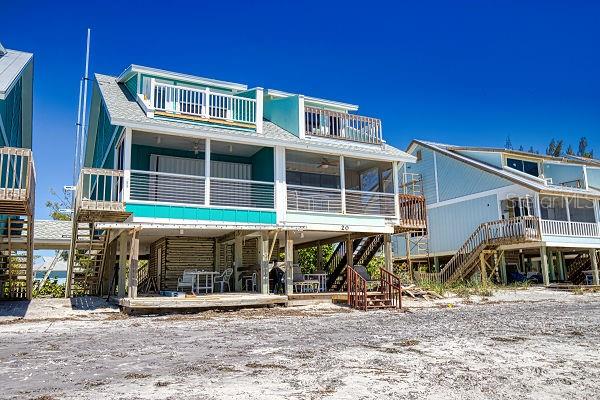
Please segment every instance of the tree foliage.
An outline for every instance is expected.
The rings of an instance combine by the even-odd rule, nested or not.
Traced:
[[[317,246],[309,248],[298,250],[298,262],[302,272],[305,273],[313,273],[317,270],[318,258]],[[334,246],[330,244],[321,246],[323,264],[330,258],[334,251]]]

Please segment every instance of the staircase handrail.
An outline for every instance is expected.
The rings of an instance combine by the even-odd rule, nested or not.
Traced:
[[[357,309],[361,308],[367,311],[367,281],[353,268],[348,265],[346,267],[347,297],[347,301],[348,305],[352,307]]]
[[[540,238],[539,218],[528,216],[500,220],[482,223],[477,228],[457,251],[448,263],[446,263],[439,273],[439,282],[444,283],[449,280],[452,276],[473,254],[477,254],[476,250],[482,246],[486,246],[491,243],[501,243],[508,240],[513,241],[518,239],[529,240],[535,240]]]
[[[402,308],[402,287],[400,278],[396,275],[384,268],[380,266],[380,292],[384,294],[391,302],[396,308]]]

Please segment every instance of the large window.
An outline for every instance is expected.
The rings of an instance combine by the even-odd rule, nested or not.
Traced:
[[[560,197],[548,196],[541,196],[540,199],[540,205],[541,215],[542,219],[547,220],[568,221],[566,206],[564,198]]]
[[[577,198],[572,198],[568,200],[569,206],[569,212],[571,221],[578,222],[585,222],[592,223],[596,222],[595,215],[594,204],[592,200]]]
[[[519,198],[513,198],[502,200],[501,204],[502,210],[502,215],[503,219],[513,218],[527,216],[532,216],[536,213],[534,212],[533,199],[530,197],[523,197]]]
[[[539,177],[539,166],[537,162],[522,160],[521,159],[507,158],[507,166],[509,167],[528,174],[534,176]]]

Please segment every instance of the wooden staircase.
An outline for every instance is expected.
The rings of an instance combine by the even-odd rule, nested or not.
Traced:
[[[489,222],[481,224],[458,250],[449,262],[445,264],[439,273],[423,273],[415,272],[416,280],[426,280],[444,284],[451,283],[469,278],[483,263],[489,265],[486,258],[501,246],[541,240],[539,221],[536,217],[520,217],[509,219]]]
[[[325,270],[330,272],[328,274],[327,287],[328,290],[341,291],[346,283],[347,274],[345,272],[347,264],[346,242],[340,242],[332,255],[327,261],[325,265]],[[353,242],[353,265],[362,265],[366,266],[372,260],[383,244],[384,239],[384,235],[377,235],[355,239]]]
[[[348,266],[346,269],[347,293],[348,298],[347,302],[350,307],[366,311],[376,309],[397,309],[401,308],[402,287],[399,277],[380,267],[380,281],[368,281],[363,277],[353,268]],[[377,287],[373,290],[371,290],[374,285]]]
[[[591,260],[588,254],[584,253],[580,253],[571,263],[569,266],[569,270],[567,276],[567,280],[574,284],[583,284],[585,280],[585,276],[584,271],[591,268]],[[600,254],[596,253],[596,255],[599,265],[600,263]]]
[[[21,300],[30,299],[32,295],[33,278],[32,273],[33,251],[33,220],[28,218],[26,219],[18,217],[9,217],[0,221],[0,300]]]
[[[99,295],[101,289],[105,256],[108,243],[108,231],[95,229],[95,223],[74,223],[71,250],[69,257],[69,268],[70,272],[67,283],[70,290],[71,296],[90,295]]]

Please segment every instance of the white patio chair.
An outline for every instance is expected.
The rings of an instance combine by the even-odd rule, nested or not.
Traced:
[[[215,278],[214,283],[215,287],[218,283],[220,286],[220,292],[223,293],[224,291],[224,286],[227,286],[227,290],[230,291],[230,287],[229,282],[231,277],[233,273],[233,268],[228,268],[223,271],[223,273]]]
[[[252,292],[256,292],[257,282],[257,274],[255,271],[251,276],[247,276],[245,279],[245,286],[246,290]]]
[[[178,278],[177,289],[177,291],[180,291],[180,289],[185,288],[189,288],[193,292],[195,280],[195,276],[193,275],[193,271],[189,270],[184,270],[182,276]]]

